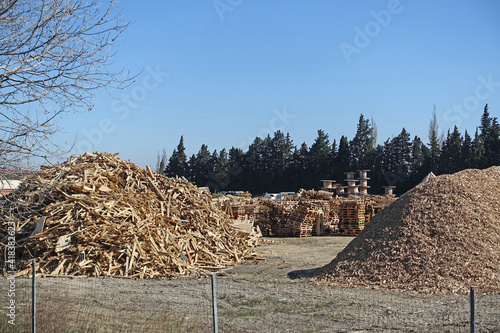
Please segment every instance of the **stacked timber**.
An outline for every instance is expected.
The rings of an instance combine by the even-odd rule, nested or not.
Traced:
[[[71,158],[61,164],[45,167],[39,172],[28,177],[18,190],[0,199],[0,241],[2,253],[6,251],[9,237],[13,231],[16,241],[16,268],[22,276],[30,271],[31,259],[37,258],[37,273],[58,276],[106,276],[139,278],[174,277],[194,274],[200,276],[252,257],[253,248],[259,243],[259,235],[253,232],[235,229],[229,218],[212,199],[209,193],[200,189],[183,178],[167,178],[153,173],[149,167],[145,170],[132,163],[121,160],[115,154],[99,153],[93,154],[87,153],[81,156]],[[0,269],[11,270],[2,254],[0,261]]]
[[[319,210],[317,206],[314,202],[304,201],[300,201],[297,206],[290,215],[286,225],[285,235],[289,236],[298,237],[305,237],[312,236],[314,226],[318,218]]]
[[[282,236],[288,234],[288,228],[287,224],[290,216],[299,202],[295,200],[279,200],[261,199],[261,210],[260,217],[258,220],[258,224],[264,236],[265,235],[275,235]],[[268,234],[263,230],[269,230]]]
[[[356,236],[364,229],[365,219],[365,204],[364,200],[358,199],[346,199],[341,202],[339,215],[340,221],[340,227],[343,235],[352,236]]]

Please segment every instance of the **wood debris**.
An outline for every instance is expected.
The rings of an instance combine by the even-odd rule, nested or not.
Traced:
[[[500,293],[500,165],[485,170],[469,169],[450,175],[442,175],[418,185],[375,216],[359,235],[329,264],[318,271],[318,275],[315,279],[322,283],[349,286],[365,286],[383,289],[409,290],[427,293],[468,293],[471,286],[475,286],[480,293]]]
[[[118,159],[117,154],[97,153],[87,153],[54,166],[43,167],[41,171],[28,177],[18,190],[0,199],[0,238],[2,254],[6,251],[8,235],[7,222],[14,222],[16,226],[16,267],[20,275],[30,274],[31,258],[37,258],[37,272],[50,275],[75,276],[106,276],[140,278],[171,277],[196,274],[201,276],[241,261],[253,258],[253,249],[260,241],[261,235],[250,229],[246,231],[234,228],[229,218],[212,200],[211,196],[183,178],[167,178],[153,173],[149,167],[145,170],[132,163]],[[5,256],[1,255],[0,266],[5,271]]]

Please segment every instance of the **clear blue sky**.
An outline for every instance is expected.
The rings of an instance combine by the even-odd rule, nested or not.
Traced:
[[[382,143],[405,127],[412,136],[419,135],[426,143],[429,121],[435,103],[440,128],[446,130],[456,125],[473,133],[487,102],[492,116],[500,117],[500,1],[435,1],[298,1],[294,0],[146,1],[124,0],[122,4],[124,16],[134,22],[122,36],[117,47],[114,67],[129,69],[134,73],[145,70],[127,90],[114,93],[116,100],[103,93],[95,98],[96,107],[90,112],[69,115],[59,121],[63,132],[56,136],[57,143],[75,142],[75,153],[86,151],[119,152],[121,157],[143,166],[156,164],[156,154],[165,147],[169,156],[183,134],[188,156],[197,152],[203,143],[212,151],[233,146],[246,148],[256,136],[264,136],[278,129],[289,133],[297,146],[304,142],[310,147],[321,128],[329,134],[331,141],[345,135],[352,140],[360,113],[375,120],[378,127],[378,142]]]

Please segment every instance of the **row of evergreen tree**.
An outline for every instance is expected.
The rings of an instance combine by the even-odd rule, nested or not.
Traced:
[[[339,141],[330,142],[329,135],[322,130],[318,130],[318,135],[310,148],[304,142],[299,146],[295,145],[289,135],[278,131],[264,138],[256,137],[246,152],[239,148],[210,152],[208,146],[203,143],[198,153],[187,158],[182,135],[178,145],[168,160],[164,149],[162,156],[158,156],[157,171],[169,176],[183,176],[201,186],[209,186],[212,191],[242,190],[257,194],[268,192],[295,191],[301,188],[308,189],[321,187],[320,179],[334,179],[343,184],[344,172],[362,169],[369,169],[371,194],[383,193],[383,185],[396,185],[396,193],[400,194],[413,187],[431,171],[437,174],[452,173],[469,168],[484,168],[494,165],[500,165],[500,126],[496,117],[490,117],[487,104],[473,138],[466,130],[463,135],[456,126],[446,134],[439,132],[435,109],[429,125],[428,142],[424,143],[417,135],[413,137],[403,128],[400,134],[387,140],[382,144],[377,144],[377,128],[375,123],[360,115],[356,133],[350,142],[346,136],[342,136]]]

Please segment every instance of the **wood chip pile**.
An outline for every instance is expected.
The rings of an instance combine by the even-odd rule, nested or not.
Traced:
[[[471,286],[476,286],[479,292],[500,294],[500,166],[483,170],[471,169],[462,171],[452,175],[443,175],[417,186],[403,195],[396,201],[376,215],[360,234],[328,265],[318,270],[316,279],[323,283],[350,286],[365,286],[383,289],[410,290],[427,293],[468,293]]]
[[[150,169],[145,170],[132,163],[121,160],[115,155],[105,153],[93,154],[87,153],[57,165],[43,168],[41,172],[30,176],[18,190],[0,200],[0,238],[2,254],[0,261],[0,266],[6,269],[4,252],[7,248],[9,221],[16,225],[16,267],[20,275],[30,272],[31,257],[37,258],[37,272],[50,275],[81,276],[113,276],[137,278],[172,277],[195,274],[200,276],[243,260],[253,258],[253,248],[259,241],[258,235],[235,229],[224,212],[212,200],[211,196],[183,178],[166,178],[152,173]]]

